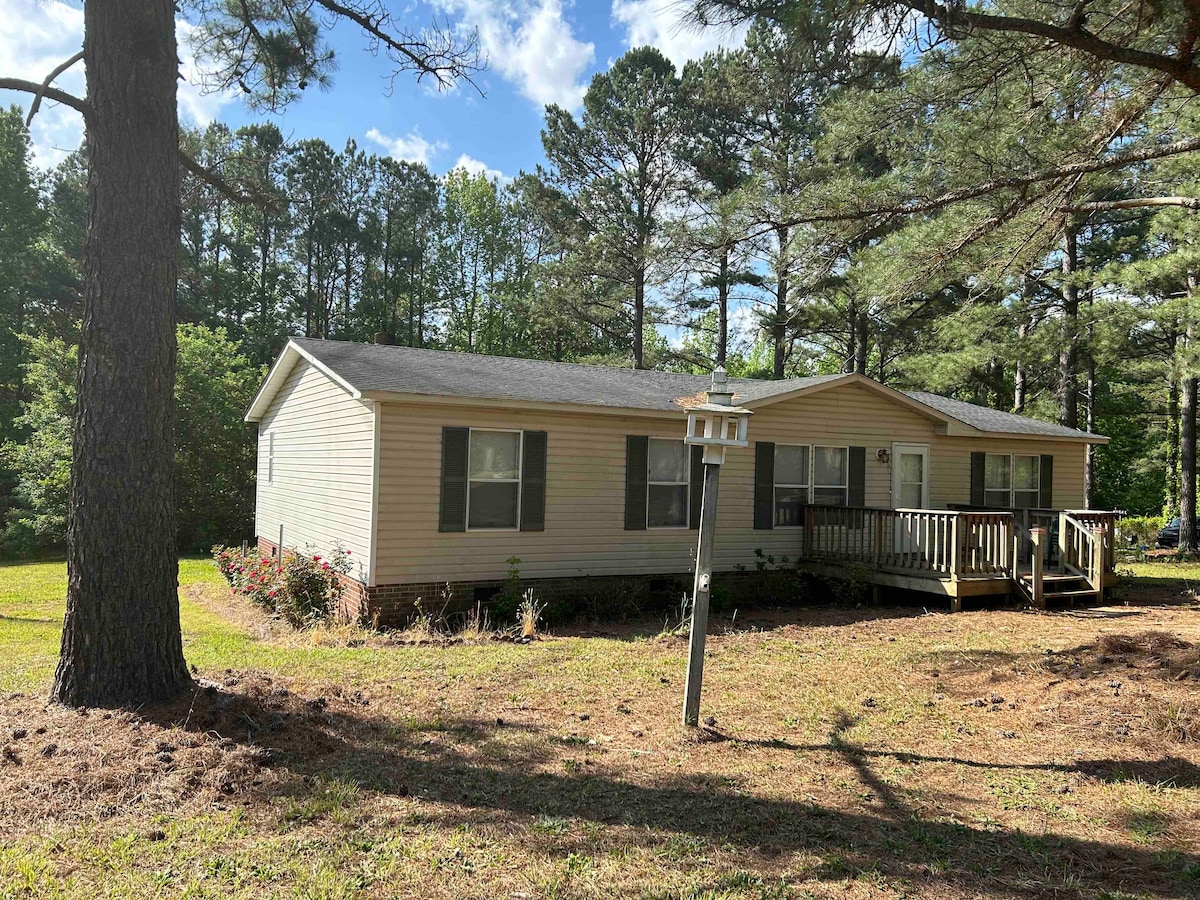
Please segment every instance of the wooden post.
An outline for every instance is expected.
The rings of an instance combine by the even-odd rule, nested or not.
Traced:
[[[1105,545],[1106,531],[1104,527],[1098,526],[1093,529],[1092,555],[1090,569],[1094,579],[1092,586],[1097,591],[1097,600],[1101,600],[1103,596],[1105,565]]]
[[[1032,602],[1038,609],[1045,609],[1046,605],[1044,596],[1043,575],[1043,556],[1042,549],[1046,534],[1045,529],[1039,526],[1031,529],[1031,584]]]
[[[1065,572],[1068,558],[1067,549],[1067,517],[1068,513],[1064,510],[1059,512],[1059,517],[1058,540],[1057,546],[1058,552],[1058,569]]]
[[[693,605],[683,719],[684,726],[697,726],[699,722],[699,711],[711,587],[712,557],[720,472],[720,464],[705,463],[700,525],[693,596]]]
[[[277,547],[276,551],[277,559],[282,561],[283,542],[284,532],[284,527],[282,522],[279,527],[279,534]]]

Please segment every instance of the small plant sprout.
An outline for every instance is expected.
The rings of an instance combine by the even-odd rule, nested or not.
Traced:
[[[545,604],[536,600],[533,589],[529,588],[525,591],[517,611],[517,617],[521,632],[521,640],[533,640],[537,635],[539,622],[545,609]]]

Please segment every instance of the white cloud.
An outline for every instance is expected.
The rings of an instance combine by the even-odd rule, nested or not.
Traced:
[[[81,49],[83,30],[83,10],[60,0],[4,0],[0,14],[0,74],[39,83],[58,65]],[[34,160],[39,166],[54,166],[78,146],[83,136],[83,118],[75,110],[50,101],[44,101],[31,126]],[[55,87],[80,97],[86,92],[83,64],[78,63],[55,81]],[[32,99],[29,94],[3,93],[2,103],[18,102],[27,109]]]
[[[587,86],[585,76],[595,61],[595,44],[577,40],[570,24],[563,17],[563,0],[434,0],[441,8],[460,17],[459,28],[465,31],[477,30],[481,47],[492,69],[517,86],[523,95],[539,106],[557,104],[573,111],[578,109]]]
[[[19,78],[39,83],[59,64],[82,48],[83,12],[81,7],[62,0],[0,0],[0,75]],[[35,163],[43,167],[52,167],[78,147],[83,137],[82,117],[70,108],[46,100],[30,126]],[[177,37],[183,78],[178,85],[179,112],[184,122],[201,126],[208,124],[233,97],[228,94],[202,94],[199,85],[199,75],[193,55],[185,39],[194,26],[177,19]],[[78,63],[54,81],[56,87],[81,98],[86,94],[85,70],[82,63]],[[3,96],[3,102],[16,101],[28,108],[31,96],[14,92]]]
[[[505,176],[502,171],[489,166],[465,153],[460,155],[452,168],[459,168],[474,176],[483,175],[489,180],[495,180],[505,184],[512,179]]]
[[[648,45],[656,47],[680,69],[688,61],[720,48],[733,48],[742,45],[746,32],[745,26],[732,29],[718,26],[699,28],[683,20],[688,6],[679,0],[612,0],[612,19],[625,28],[625,45],[630,48]]]
[[[181,120],[203,127],[216,118],[223,107],[235,99],[234,92],[204,92],[201,86],[202,78],[189,38],[197,27],[183,20],[176,20],[176,36],[179,54],[181,79],[178,83],[177,98]]]
[[[428,165],[432,156],[445,149],[447,145],[441,141],[429,141],[420,135],[419,131],[415,130],[406,135],[395,137],[384,134],[374,127],[365,134],[368,140],[384,148],[390,156],[396,159]]]

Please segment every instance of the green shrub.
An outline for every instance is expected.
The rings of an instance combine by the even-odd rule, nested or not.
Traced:
[[[305,628],[329,618],[337,608],[343,589],[341,577],[351,570],[350,552],[337,544],[328,560],[314,551],[307,554],[286,550],[281,561],[256,549],[245,553],[218,545],[213,548],[213,558],[235,594],[246,597],[266,611],[283,619],[296,628]]]
[[[1130,516],[1118,520],[1116,524],[1116,541],[1118,547],[1135,546],[1144,546],[1153,547],[1157,533],[1165,526],[1165,516]]]

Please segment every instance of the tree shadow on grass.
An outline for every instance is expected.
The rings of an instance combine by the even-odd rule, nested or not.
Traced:
[[[361,788],[395,796],[413,795],[445,805],[428,807],[426,819],[447,826],[483,820],[533,828],[539,821],[578,820],[625,828],[604,835],[606,848],[620,844],[658,846],[682,836],[714,847],[735,846],[753,863],[805,850],[823,861],[810,876],[844,877],[866,872],[909,881],[920,891],[950,890],[1028,898],[1085,890],[1120,890],[1133,884],[1143,896],[1177,896],[1196,890],[1200,872],[1200,852],[1165,855],[1153,849],[1056,834],[1039,835],[928,817],[876,774],[871,763],[880,756],[973,765],[970,761],[869,751],[844,740],[855,720],[841,715],[825,745],[762,744],[784,753],[835,752],[880,802],[867,810],[848,810],[790,798],[737,791],[713,774],[678,774],[649,783],[625,780],[576,760],[562,771],[546,771],[548,765],[567,761],[558,735],[531,730],[518,748],[501,740],[508,725],[500,721],[440,717],[436,721],[403,723],[339,701],[303,698],[268,683],[260,688],[235,694],[211,688],[176,706],[140,713],[145,720],[267,748],[268,764],[295,777],[270,781],[272,791],[294,797],[316,778],[354,780]],[[1130,771],[1128,764],[1097,760],[1098,771]],[[1196,782],[1196,767],[1186,762],[1182,782]],[[254,787],[241,789],[253,800]],[[1164,773],[1175,761],[1163,760]]]

